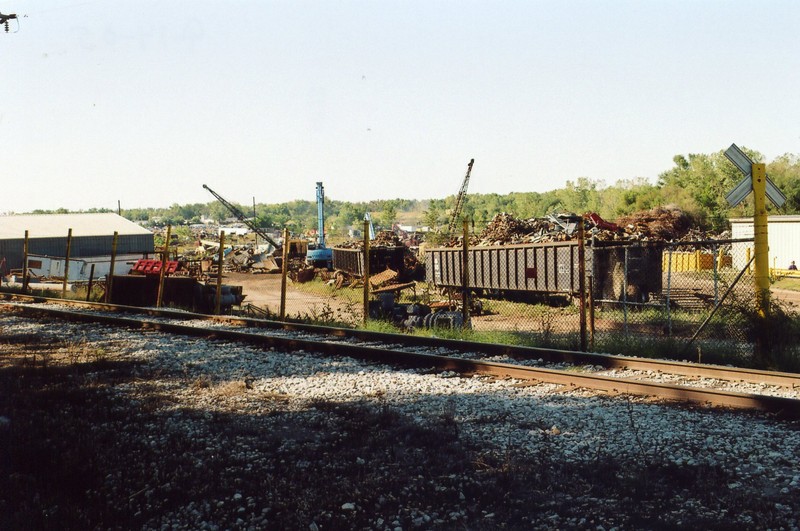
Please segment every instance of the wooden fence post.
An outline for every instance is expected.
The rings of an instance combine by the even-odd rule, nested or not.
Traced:
[[[281,321],[285,321],[286,311],[287,279],[288,274],[289,250],[289,232],[288,228],[284,228],[283,234],[282,251],[282,268],[281,289],[280,310],[279,317]]]
[[[29,281],[28,261],[29,247],[29,231],[25,230],[24,238],[23,253],[23,292],[27,293]]]
[[[369,221],[365,220],[364,223],[364,249],[363,260],[364,264],[363,271],[363,279],[364,283],[363,294],[363,322],[366,326],[369,314],[369,296],[370,288],[369,284],[370,280],[370,246]]]
[[[115,270],[115,266],[118,242],[118,233],[116,230],[113,235],[111,255],[110,267],[108,275],[106,280],[106,284],[105,303],[111,303],[112,297],[113,278]]]
[[[66,246],[66,251],[64,271],[64,278],[62,286],[62,299],[66,298],[67,282],[68,282],[69,264],[71,247],[72,233],[72,229],[69,227],[68,232]]]
[[[220,241],[218,257],[217,278],[215,296],[215,304],[214,311],[215,315],[220,315],[221,311],[221,286],[223,273],[224,257],[224,248],[225,232],[220,230],[219,237],[219,241]]]
[[[168,225],[166,233],[166,238],[162,255],[161,267],[159,273],[159,282],[157,296],[156,307],[159,308],[162,306],[163,300],[164,285],[165,279],[165,274],[167,266],[167,262],[169,255],[169,246],[171,235],[171,225]]]

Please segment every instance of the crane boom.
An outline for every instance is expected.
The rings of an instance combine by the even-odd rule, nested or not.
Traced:
[[[247,218],[241,210],[229,202],[205,184],[202,186],[207,190],[235,216],[239,221],[243,223],[261,237],[276,248],[282,247],[274,241],[264,230],[257,226],[254,222]]]
[[[467,171],[457,196],[455,205],[448,228],[448,234],[452,234],[455,229],[462,210],[465,203],[466,195],[471,172],[474,163],[474,159],[471,159],[468,165]]]
[[[325,249],[324,218],[324,188],[322,182],[317,182],[316,185],[317,212],[318,228],[317,244],[319,249]]]
[[[332,270],[333,250],[326,247],[325,241],[324,222],[324,188],[322,182],[316,182],[317,216],[318,228],[316,249],[308,249],[306,257],[306,262],[315,267],[325,267]]]

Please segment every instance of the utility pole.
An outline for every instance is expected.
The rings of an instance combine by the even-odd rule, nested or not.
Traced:
[[[9,20],[18,20],[18,18],[16,14],[9,14],[7,15],[0,13],[0,24],[4,25],[5,32],[9,34]]]

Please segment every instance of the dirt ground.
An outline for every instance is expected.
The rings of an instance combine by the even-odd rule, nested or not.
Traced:
[[[223,278],[224,283],[231,285],[242,286],[245,297],[244,302],[263,308],[267,308],[270,312],[278,314],[280,310],[281,296],[281,274],[226,273]],[[298,289],[291,280],[287,279],[286,312],[288,316],[299,315],[319,315],[332,312],[351,313],[355,310],[343,301],[335,297],[325,297],[305,292]]]
[[[286,315],[291,316],[340,316],[343,321],[360,320],[361,304],[352,305],[334,296],[325,297],[300,290],[292,281],[287,279]],[[227,273],[223,279],[226,284],[243,286],[243,292],[246,296],[244,302],[266,309],[277,315],[280,310],[281,276],[276,274]],[[506,316],[495,314],[493,315],[473,316],[473,326],[480,330],[541,330],[548,325],[540,319],[524,318],[518,315]],[[800,310],[800,291],[787,290],[772,288],[772,296],[795,310]],[[559,319],[557,325],[564,326],[563,322]],[[577,316],[574,323],[577,327]],[[573,319],[567,319],[571,323]]]
[[[787,290],[781,289],[772,288],[771,290],[772,296],[778,300],[783,302],[789,305],[796,310],[800,310],[800,291]]]

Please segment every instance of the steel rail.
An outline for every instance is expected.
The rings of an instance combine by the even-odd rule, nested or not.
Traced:
[[[171,318],[215,321],[250,327],[319,334],[342,338],[349,338],[418,347],[443,348],[460,352],[470,352],[530,359],[539,359],[553,363],[567,363],[599,366],[608,369],[624,369],[672,374],[689,377],[718,379],[722,380],[779,386],[794,389],[800,388],[800,374],[666,360],[652,359],[584,352],[550,348],[509,345],[369,331],[354,329],[240,317],[210,315],[165,309],[146,308],[24,295],[12,295],[18,298],[35,302],[64,304],[97,309],[105,311],[116,311]]]
[[[293,351],[306,350],[334,356],[345,356],[390,364],[451,370],[464,374],[481,374],[564,385],[574,388],[585,388],[623,394],[657,397],[676,401],[741,409],[760,410],[778,414],[786,418],[800,418],[800,400],[788,398],[741,393],[619,378],[493,362],[479,361],[424,353],[401,351],[340,342],[331,342],[271,336],[226,329],[196,327],[173,323],[167,323],[122,317],[74,312],[57,309],[23,305],[12,306],[25,315],[35,317],[42,315],[73,321],[97,323],[201,337],[208,339],[223,339],[246,343],[262,347]]]

